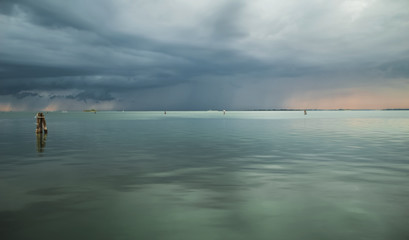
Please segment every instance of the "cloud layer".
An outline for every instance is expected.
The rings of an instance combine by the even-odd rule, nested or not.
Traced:
[[[409,107],[409,78],[409,2],[405,0],[295,1],[277,1],[257,0],[253,1],[223,0],[196,1],[178,0],[139,1],[87,0],[58,1],[46,0],[2,0],[0,7],[0,110],[63,109],[82,109],[92,107],[104,109],[155,110],[251,109],[256,108],[318,108],[322,106],[330,108],[355,108]]]

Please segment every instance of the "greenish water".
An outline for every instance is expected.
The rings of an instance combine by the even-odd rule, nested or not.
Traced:
[[[316,111],[304,116],[302,112],[226,112],[169,112],[101,112],[95,113],[73,112],[50,112],[46,116],[49,132],[47,136],[35,136],[34,113],[0,113],[0,239],[204,239],[409,239],[409,111]]]

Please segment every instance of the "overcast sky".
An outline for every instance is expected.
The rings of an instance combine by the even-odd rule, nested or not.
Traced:
[[[409,0],[294,0],[290,1],[276,0],[79,0],[0,0],[0,111],[37,110],[80,110],[90,108],[105,110],[200,110],[217,109],[236,110],[270,108],[409,108]]]

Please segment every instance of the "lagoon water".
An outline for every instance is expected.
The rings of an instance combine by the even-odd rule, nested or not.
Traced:
[[[409,239],[409,111],[311,111],[305,116],[300,112],[226,112],[209,111],[205,112],[134,112],[99,112],[95,113],[73,112],[51,112],[46,115],[49,135],[35,136],[34,113],[0,113],[0,239],[8,240],[17,239],[176,239],[235,239],[372,239]]]

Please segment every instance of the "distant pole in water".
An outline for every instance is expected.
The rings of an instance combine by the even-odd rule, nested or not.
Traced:
[[[304,115],[307,115],[307,110],[304,110]]]
[[[46,135],[48,131],[47,129],[45,117],[43,113],[42,112],[38,112],[40,113],[37,113],[36,118],[37,120],[36,133],[40,133],[42,134],[43,132],[43,130]]]

